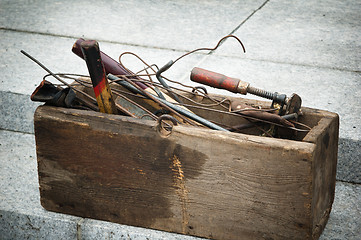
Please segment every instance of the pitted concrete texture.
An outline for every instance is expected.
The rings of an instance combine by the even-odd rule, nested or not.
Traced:
[[[5,91],[30,95],[40,83],[45,75],[48,73],[22,54],[19,50],[23,50],[37,59],[54,73],[67,73],[84,74],[88,75],[88,71],[85,62],[71,51],[73,45],[77,39],[75,38],[60,37],[31,33],[21,33],[14,31],[4,30],[0,30],[0,44],[2,47],[0,51],[2,57],[0,60],[0,71],[2,74],[0,80],[0,91]],[[150,64],[156,64],[161,67],[171,60],[174,60],[186,52],[143,47],[139,47],[99,41],[100,50],[106,53],[111,57],[118,60],[121,53],[126,52],[132,52],[139,55],[142,59]],[[179,80],[198,62],[205,56],[196,54],[188,57],[168,71],[166,76],[172,79]],[[125,66],[135,72],[143,70],[145,66],[141,61],[134,56],[128,55],[124,55],[121,59]],[[58,83],[54,78],[48,76],[47,80]],[[28,41],[17,40],[25,37]]]
[[[0,229],[1,239],[5,240],[22,239],[77,239],[76,217],[65,216],[61,214],[49,214],[45,213],[38,215],[26,213],[22,213],[16,210],[12,211],[7,211],[0,208]]]
[[[50,0],[42,1],[9,1],[1,1],[0,16],[0,27],[5,28],[42,33],[52,35],[70,36],[74,38],[80,37],[93,38],[99,40],[108,41],[155,48],[190,50],[196,47],[209,46],[222,37],[230,33],[257,8],[263,4],[264,0],[250,1],[252,0],[242,1],[234,0],[221,3],[215,0],[198,2],[182,0],[178,1],[118,1],[103,3],[82,0],[76,1],[54,1]]]
[[[291,64],[313,66],[324,68],[333,68],[348,71],[361,71],[360,54],[357,50],[361,48],[361,25],[360,16],[361,2],[352,0],[340,1],[329,0],[321,1],[293,1],[281,0],[273,1],[271,0],[259,11],[255,14],[235,32],[235,35],[241,38],[247,49],[247,54],[240,56],[251,59]],[[236,46],[235,42],[227,41],[217,52],[217,54],[232,56],[239,56],[238,51],[235,51]]]
[[[81,224],[81,235],[82,239],[92,240],[103,239],[120,239],[143,240],[148,240],[152,239],[159,240],[201,240],[205,238],[200,238],[189,236],[171,233],[154,230],[136,227],[128,226],[101,221],[89,219],[85,219]]]
[[[346,183],[342,182],[338,182],[336,186],[336,193],[334,202],[330,216],[329,220],[323,233],[320,239],[324,240],[329,239],[360,239],[361,233],[361,186],[359,185]]]
[[[360,158],[361,140],[353,140],[345,138],[341,138],[339,141],[338,155],[337,174],[336,176],[337,180],[341,180],[347,182],[355,183],[360,184],[361,182],[361,175]]]
[[[0,122],[0,129],[2,129],[20,132],[29,133],[34,133],[33,117],[35,110],[41,103],[38,103],[30,101],[30,95],[26,95],[10,92],[0,91],[0,114],[2,118]]]

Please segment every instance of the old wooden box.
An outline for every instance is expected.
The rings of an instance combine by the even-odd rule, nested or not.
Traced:
[[[243,134],[217,131],[181,125],[175,126],[169,136],[161,135],[155,121],[137,119],[94,112],[46,106],[40,106],[35,112],[35,130],[41,200],[42,206],[47,210],[119,223],[215,239],[317,239],[327,222],[334,196],[338,141],[338,115],[325,111],[307,108],[303,108],[304,115],[300,121],[312,127],[311,131],[292,140],[263,137],[248,133]],[[236,120],[212,112],[208,118],[231,122]],[[249,103],[261,105],[267,103],[250,100],[243,100]],[[203,115],[207,114],[200,110],[196,113]]]

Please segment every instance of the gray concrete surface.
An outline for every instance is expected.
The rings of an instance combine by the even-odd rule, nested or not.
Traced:
[[[236,31],[235,35],[241,38],[246,46],[247,54],[241,57],[250,59],[309,66],[316,66],[320,68],[329,68],[340,69],[346,71],[359,71],[361,67],[359,52],[354,49],[360,49],[361,45],[359,40],[361,36],[360,29],[360,16],[361,2],[352,0],[338,1],[331,0],[315,1],[292,1],[292,5],[288,0],[279,0],[275,1],[268,1],[266,5],[256,14],[255,14]],[[238,56],[234,43],[228,42],[216,52],[217,54],[229,56]]]
[[[20,53],[21,48],[37,58],[54,72],[66,72],[86,74],[87,70],[83,61],[71,53],[71,46],[78,37],[93,38],[98,40],[103,51],[117,59],[121,52],[130,51],[137,53],[148,62],[161,66],[187,51],[200,47],[213,47],[221,37],[233,33],[241,39],[247,50],[245,55],[235,40],[228,39],[215,51],[210,54],[204,52],[188,56],[166,72],[166,76],[190,85],[189,72],[195,65],[248,81],[255,86],[288,94],[295,92],[302,96],[304,106],[328,110],[340,114],[340,133],[336,196],[330,218],[321,239],[360,239],[361,177],[361,110],[359,106],[361,97],[361,14],[361,2],[356,0],[292,1],[279,0],[243,1],[232,0],[228,1],[113,1],[106,4],[95,1],[0,0],[0,172],[0,239],[149,239],[184,239],[184,236],[64,215],[45,211],[39,202],[33,122],[33,113],[38,104],[30,101],[29,97],[44,75],[44,71]],[[143,68],[135,58],[126,55],[123,60],[129,68],[136,71]],[[212,92],[230,95],[224,91],[208,88]]]
[[[331,214],[323,234],[320,239],[360,239],[361,233],[360,223],[361,209],[361,186],[356,184],[349,184],[342,182],[338,182],[336,186],[336,194]]]
[[[221,4],[217,1],[189,1],[185,0],[173,1],[114,1],[106,4],[95,1],[73,1],[69,0],[57,1],[48,0],[42,1],[32,0],[16,1],[1,1],[0,27],[19,31],[43,33],[47,35],[64,36],[75,38],[83,36],[100,40],[154,48],[190,50],[197,46],[201,47],[212,44],[220,38],[230,33],[234,29],[256,9],[263,4],[263,0],[250,1],[252,0],[242,1],[232,0]]]
[[[18,132],[30,133],[34,133],[33,117],[35,110],[38,106],[43,103],[33,102],[30,99],[30,95],[26,95],[17,93],[10,92],[0,91],[0,114],[2,118],[0,122],[0,129],[5,129]]]

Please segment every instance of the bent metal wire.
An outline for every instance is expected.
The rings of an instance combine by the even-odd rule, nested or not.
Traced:
[[[252,127],[260,128],[253,122],[258,122],[270,124],[276,126],[287,128],[297,131],[309,131],[310,127],[296,121],[291,121],[304,129],[293,127],[288,127],[262,119],[252,117],[242,114],[242,110],[230,111],[230,100],[225,97],[221,99],[217,99],[208,95],[204,87],[198,87],[190,86],[180,82],[172,80],[160,74],[174,65],[178,61],[186,56],[198,51],[209,51],[208,54],[215,50],[228,38],[233,38],[237,40],[245,53],[245,49],[240,39],[233,35],[229,35],[224,37],[218,42],[214,48],[199,48],[188,52],[182,55],[175,60],[168,62],[164,67],[160,68],[155,64],[149,64],[136,54],[131,52],[125,52],[119,55],[119,64],[132,73],[122,62],[123,55],[131,55],[137,58],[145,67],[131,75],[117,75],[118,79],[109,79],[110,83],[114,82],[125,81],[137,88],[130,79],[136,79],[137,82],[141,82],[154,91],[159,96],[155,96],[141,89],[136,89],[142,93],[133,93],[129,91],[116,89],[112,89],[113,94],[122,98],[138,107],[147,113],[145,114],[155,120],[160,118],[137,102],[130,99],[125,95],[141,98],[149,98],[156,102],[164,108],[189,124],[198,126],[194,122],[183,116],[184,112],[178,108],[172,107],[164,102],[160,89],[168,91],[175,98],[179,100],[171,105],[180,106],[193,109],[200,109],[244,118],[250,121],[247,127]],[[26,55],[50,73],[44,76],[44,80],[51,76],[55,78],[64,85],[70,87],[95,103],[94,98],[85,92],[74,87],[80,85],[86,88],[92,88],[91,82],[84,80],[89,76],[70,73],[53,73],[40,63],[29,55],[22,51]],[[190,93],[196,96],[210,100],[212,103],[207,104],[198,102],[181,93]],[[220,130],[233,129],[233,127],[218,123],[213,124],[209,123],[209,127]],[[272,112],[278,109],[247,109],[247,111],[257,111]],[[62,79],[69,79],[76,82],[71,85]],[[170,86],[163,81],[165,80],[181,87]],[[215,105],[223,108],[224,110],[214,109]],[[188,104],[183,103],[179,98],[187,100]],[[153,78],[157,79],[161,83],[157,83]],[[161,73],[158,69],[164,69]],[[135,117],[134,114],[126,114]],[[219,125],[227,128],[218,127]],[[261,127],[260,130],[264,131]]]

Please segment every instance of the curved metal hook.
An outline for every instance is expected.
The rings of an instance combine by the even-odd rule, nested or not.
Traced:
[[[200,88],[204,93],[206,95],[208,95],[207,89],[203,86],[195,86],[197,87],[193,87],[192,92],[192,93],[196,93],[194,92],[199,91]]]
[[[158,131],[161,136],[165,137],[169,136],[172,132],[173,126],[179,125],[176,119],[172,116],[167,114],[164,114],[159,117],[157,121],[158,125],[157,126]],[[172,124],[164,122],[164,120],[169,120],[171,123]]]

